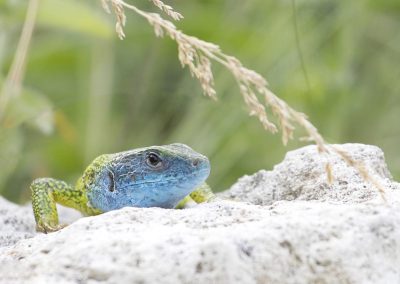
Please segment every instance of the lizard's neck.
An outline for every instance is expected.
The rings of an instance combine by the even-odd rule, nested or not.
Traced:
[[[85,181],[85,173],[77,182],[76,187],[75,185],[75,190],[78,191],[82,193],[81,201],[79,202],[80,206],[81,207],[75,208],[84,214],[84,215],[89,216],[97,215],[103,213],[102,211],[95,208],[91,205],[89,200],[88,197],[88,185]]]
[[[82,193],[82,201],[80,202],[81,206],[80,211],[84,214],[89,216],[93,215],[97,215],[103,213],[103,211],[96,208],[92,205],[89,199],[89,193],[93,185],[96,174],[103,168],[105,163],[109,161],[111,155],[102,155],[95,159],[85,170],[83,175],[79,179],[76,184],[75,188]]]

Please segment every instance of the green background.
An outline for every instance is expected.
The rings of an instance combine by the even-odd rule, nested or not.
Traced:
[[[176,45],[172,40],[156,38],[152,29],[145,20],[127,10],[126,40],[120,41],[114,31],[114,17],[103,12],[99,1],[66,0],[41,0],[36,26],[29,51],[22,95],[11,102],[7,109],[8,117],[0,126],[0,194],[14,201],[23,202],[29,199],[29,184],[35,177],[50,176],[74,182],[93,158],[102,153],[115,152],[138,147],[176,142],[185,143],[211,158],[212,170],[209,182],[216,191],[224,190],[245,174],[251,174],[260,169],[270,169],[283,158],[286,151],[305,144],[291,141],[286,148],[282,145],[280,136],[265,132],[257,120],[249,116],[234,80],[224,68],[215,64],[213,68],[219,100],[215,102],[203,96],[199,83],[178,63]],[[257,71],[267,79],[272,90],[296,109],[305,112],[327,141],[333,143],[355,142],[378,145],[384,150],[389,167],[395,177],[400,178],[399,141],[400,137],[400,0],[315,1],[296,1],[297,31],[304,63],[302,67],[296,39],[293,2],[282,0],[217,0],[177,0],[167,2],[184,15],[185,19],[175,25],[186,33],[220,45],[224,52],[236,56],[246,66]],[[0,0],[0,85],[6,76],[15,52],[27,8],[27,0]],[[128,1],[147,11],[158,12],[147,0]],[[297,137],[305,134],[298,130]]]

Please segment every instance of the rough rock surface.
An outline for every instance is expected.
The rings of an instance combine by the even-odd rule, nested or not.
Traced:
[[[30,238],[36,235],[35,224],[31,203],[24,206],[19,206],[9,202],[0,196],[0,247],[9,246],[15,244],[20,240]],[[59,219],[61,223],[69,224],[83,216],[78,212],[69,208],[58,206]]]
[[[328,158],[318,155],[316,146],[307,146],[294,151],[288,152],[283,162],[275,166],[272,171],[262,170],[251,176],[244,176],[229,190],[221,194],[220,196],[240,201],[247,201],[253,204],[262,205],[269,205],[276,201],[283,200],[314,200],[344,203],[356,203],[368,201],[379,196],[377,189],[364,181],[354,168],[348,166],[338,155],[333,155]],[[353,160],[363,162],[371,175],[383,185],[392,189],[400,189],[399,183],[392,183],[392,178],[384,159],[384,154],[381,149],[375,146],[356,144],[335,145],[345,150]],[[331,165],[334,178],[334,182],[329,186],[325,168],[328,161]]]
[[[4,199],[5,198],[0,197],[0,247],[5,246],[13,245],[19,240],[33,237],[35,235],[35,231],[34,218],[32,214],[32,209],[26,206],[22,207],[11,203]]]
[[[246,202],[223,200],[183,210],[169,210],[157,208],[126,208],[94,217],[82,218],[61,231],[47,235],[41,234],[32,237],[33,218],[26,213],[26,207],[18,207],[0,200],[0,211],[11,207],[16,217],[10,216],[16,233],[14,238],[0,248],[0,283],[276,283],[400,283],[400,185],[392,181],[384,161],[382,152],[376,147],[352,144],[343,146],[354,158],[363,160],[375,177],[387,187],[387,203],[383,203],[375,188],[364,182],[343,162],[334,158],[330,158],[336,178],[334,185],[327,186],[324,169],[326,159],[317,155],[315,147],[307,147],[288,153],[284,161],[270,172],[262,171],[252,176],[243,178],[223,195]],[[20,231],[28,233],[19,236]]]

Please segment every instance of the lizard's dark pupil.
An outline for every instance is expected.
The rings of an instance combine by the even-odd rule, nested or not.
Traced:
[[[157,166],[159,165],[161,161],[160,157],[159,157],[155,154],[154,153],[150,153],[148,156],[147,160],[150,165],[153,166]]]

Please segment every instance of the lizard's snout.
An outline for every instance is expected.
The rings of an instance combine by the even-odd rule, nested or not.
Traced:
[[[194,171],[206,177],[209,175],[210,171],[210,163],[207,157],[201,155],[201,156],[195,158],[191,161],[191,165]]]

